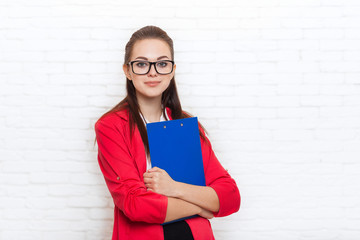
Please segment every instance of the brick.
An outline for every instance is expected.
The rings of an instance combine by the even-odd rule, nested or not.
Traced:
[[[261,62],[259,63],[235,63],[235,73],[255,74],[256,73],[261,74],[274,73],[276,70],[276,65],[278,64],[271,62]]]
[[[245,85],[249,85],[258,84],[259,82],[259,77],[256,73],[250,74],[243,74],[239,73],[235,74],[230,74],[224,73],[226,74],[222,74],[217,77],[217,83],[219,84],[223,84],[238,85],[236,84]]]
[[[9,63],[4,62],[6,63],[1,63],[0,68],[0,72],[1,74],[6,73],[14,73],[23,72],[23,68],[24,68],[22,63],[18,62],[7,62]]]
[[[8,62],[40,62],[44,61],[45,57],[45,55],[43,52],[27,51],[17,52],[19,51],[11,51],[7,52],[3,51],[1,57]]]
[[[281,39],[277,41],[277,45],[279,49],[290,50],[318,50],[320,47],[321,46],[318,40],[300,39],[295,39],[281,40]],[[337,49],[329,48],[327,50],[335,50]]]
[[[359,41],[355,40],[351,39],[351,40],[346,39],[343,39],[339,40],[320,40],[320,50],[326,50],[324,51],[332,50],[330,51],[339,50],[359,50],[360,47],[356,44]]]
[[[305,74],[299,73],[282,73],[276,72],[278,73],[269,73],[261,74],[260,79],[260,83],[263,84],[267,85],[270,84],[274,84],[299,85],[303,83],[303,75]]]
[[[358,140],[353,140],[349,141],[348,140],[345,144],[344,142],[344,151],[348,152],[352,152],[358,155],[359,157],[358,148],[355,146],[360,143],[359,142]],[[354,120],[344,123],[347,124],[348,124],[349,128],[352,127],[357,127],[358,123],[355,121],[359,119],[352,119]]]
[[[321,110],[320,110],[316,107],[300,107],[296,108],[290,107],[283,107],[277,109],[277,116],[280,118],[314,118],[319,117]]]
[[[256,97],[252,96],[232,96],[222,97],[218,96],[220,97],[216,97],[215,106],[222,107],[244,107],[255,106],[257,101],[256,102]]]
[[[344,30],[342,29],[308,29],[304,30],[304,38],[307,39],[340,39],[344,38]]]
[[[75,52],[77,51],[47,51],[46,56],[46,60],[50,62],[78,62],[85,61],[89,59],[89,54],[86,52],[84,51],[80,52],[82,51]]]
[[[259,39],[260,37],[260,30],[256,29],[238,29],[240,30],[230,31],[230,32],[226,30],[219,30],[219,39],[222,40],[253,40],[255,41]]]
[[[64,231],[47,231],[43,232],[43,235],[44,239],[51,239],[55,240],[68,239],[89,239],[87,238],[86,238],[86,234],[85,232],[73,231],[68,231],[62,230]],[[68,230],[67,228],[66,230]]]
[[[299,51],[292,51],[284,50],[281,50],[277,51],[266,51],[260,52],[257,54],[259,62],[260,61],[279,61],[283,60],[296,61],[300,60],[300,55]]]
[[[216,55],[215,53],[211,52],[180,52],[176,54],[176,57],[177,59],[185,61],[189,63],[210,63],[215,61],[217,56]]]
[[[298,29],[263,29],[261,33],[261,37],[264,39],[301,39],[303,38],[303,34],[302,30]]]
[[[359,102],[360,96],[345,96],[344,99],[344,105],[346,105],[359,106]]]
[[[313,132],[309,130],[276,130],[274,133],[274,140],[279,141],[289,140],[290,141],[304,141],[313,139]]]
[[[81,73],[88,73],[86,74],[93,73],[101,73],[105,72],[106,68],[106,64],[102,63],[67,63],[65,66],[65,73],[76,73],[74,74]]]
[[[241,29],[273,29],[280,28],[281,26],[281,21],[282,20],[273,18],[274,19],[268,20],[271,18],[260,17],[258,18],[249,18],[239,19],[238,27]]]
[[[21,177],[25,180],[27,178],[27,174],[26,173],[36,172],[40,172],[44,170],[44,167],[43,162],[37,161],[39,162],[31,162],[31,163],[28,161],[14,161],[13,157],[12,159],[11,157],[11,161],[3,161],[2,164],[2,172],[7,173],[23,173],[23,177]]]
[[[320,63],[320,67],[321,71],[326,72],[336,72],[334,73],[341,72],[350,72],[348,73],[354,72],[358,72],[358,70],[357,66],[359,66],[360,61],[354,62],[356,61],[347,62],[341,61],[343,62],[324,62]]]
[[[306,51],[302,50],[300,53],[301,59],[305,61],[324,61],[328,60],[335,61],[342,61],[344,58],[344,53],[341,51],[314,51],[316,50],[310,51]]]
[[[296,96],[260,96],[257,101],[257,105],[263,107],[287,107],[291,106],[295,107],[300,105],[300,98]]]
[[[90,86],[74,86],[68,87],[70,86],[65,87],[65,95],[72,96],[77,96],[75,95],[81,96],[79,95],[88,96],[105,95],[106,93],[106,86],[101,86],[94,85]],[[80,101],[80,98],[79,99]]]
[[[207,86],[200,86],[202,87],[194,86],[192,88],[192,93],[199,96],[226,96],[233,95],[234,91],[232,87],[230,86],[221,86],[209,85]]]
[[[269,118],[276,118],[277,114],[276,110],[268,108],[255,108],[251,107],[247,108],[243,107],[244,108],[235,109],[235,117],[240,119],[244,118],[244,119],[248,118],[253,119],[262,118],[260,119]]]
[[[284,85],[278,85],[278,87],[276,89],[276,93],[279,95],[290,95],[294,96],[301,95],[318,95],[320,92],[319,87],[316,85],[288,85],[282,84]]]
[[[32,230],[43,231],[64,231],[68,230],[71,225],[71,223],[70,221],[62,220],[44,220],[46,219],[32,222],[31,227]]]
[[[199,7],[190,7],[192,8],[183,7],[177,8],[175,11],[175,16],[179,18],[191,18],[195,17],[200,18],[210,18],[214,16],[217,16],[219,10],[216,8],[210,7],[206,7],[203,6]]]
[[[90,77],[85,74],[77,73],[61,73],[57,74],[52,74],[48,77],[49,79],[49,83],[52,85],[57,85],[55,86],[62,85],[74,85],[85,84],[85,85],[90,83],[90,81],[91,75]]]
[[[333,6],[320,6],[322,7],[317,7],[307,8],[307,10],[303,12],[303,17],[308,18],[339,18],[343,16],[343,10],[340,8]]]
[[[112,211],[105,211],[104,209],[100,208],[93,208],[89,210],[89,215],[91,219],[99,219],[112,220],[113,216],[113,215]]]
[[[360,37],[360,33],[357,29],[359,28],[348,28],[344,30],[344,38],[347,39],[359,39]]]
[[[311,73],[318,72],[319,68],[321,69],[321,67],[322,63],[321,62],[319,67],[319,64],[317,62],[313,61],[314,62],[306,61],[279,61],[277,64],[277,70],[282,73],[300,73],[298,72],[305,73]]]
[[[345,51],[344,54],[344,60],[347,61],[355,61],[359,62],[360,60],[360,52],[359,50],[357,51]]]
[[[11,84],[21,84],[26,86],[36,84],[43,84],[47,83],[49,77],[48,74],[44,73],[33,73],[29,74],[19,73],[15,73],[1,74],[0,72],[0,77],[7,80],[7,82],[11,82]]]
[[[75,220],[79,220],[86,219],[89,215],[87,210],[83,209],[53,209],[55,210],[50,209],[52,210],[47,210],[45,214],[44,213],[44,218],[50,221],[53,220],[68,220],[72,221]]]
[[[353,131],[348,129],[340,130],[331,130],[327,129],[325,130],[317,130],[315,131],[315,135],[317,139],[326,140],[350,140],[355,139],[356,133]]]
[[[321,86],[320,90],[320,94],[325,95],[346,95],[350,97],[354,96],[355,95],[359,95],[360,93],[360,86],[356,85],[343,85],[339,86],[335,85],[324,85],[326,86]]]
[[[279,6],[321,6],[321,1],[305,0],[294,0],[290,2],[285,0],[278,0],[277,2]],[[328,3],[327,1],[326,3]]]
[[[312,29],[317,30],[323,27],[324,23],[317,18],[308,18],[298,17],[296,18],[284,18],[280,20],[280,24],[281,28],[293,28],[308,29]]]
[[[106,207],[107,203],[107,199],[103,197],[95,196],[86,196],[86,198],[82,197],[71,197],[67,199],[67,205],[71,207],[86,207],[93,208],[91,207],[100,208]]]
[[[16,239],[14,238],[21,239],[25,239],[29,240],[34,239],[40,239],[43,237],[43,233],[41,232],[32,231],[28,230],[20,230],[19,232],[19,228],[24,228],[23,227],[26,221],[24,221],[19,224],[20,225],[21,223],[21,226],[18,226],[18,228],[14,227],[13,230],[3,230],[0,236],[4,239]],[[16,221],[13,221],[14,224],[16,224]]]
[[[213,107],[211,108],[198,108],[197,111],[196,111],[200,119],[201,118],[210,118],[215,116],[219,116],[219,118],[233,118],[234,114],[233,111],[230,110],[230,108],[226,108],[222,107],[223,108],[217,108]]]
[[[81,40],[81,39],[85,40],[90,38],[91,34],[91,30],[86,28],[45,28],[46,33],[50,39],[72,39]]]
[[[259,121],[251,119],[221,119],[223,120],[219,120],[219,129],[224,129],[229,130],[234,128],[234,126],[238,126],[239,129],[255,129],[259,127]]]
[[[85,194],[89,191],[89,186],[81,185],[83,186],[76,186],[76,188],[72,188],[72,183],[70,184],[53,184],[54,187],[48,189],[48,195],[51,197],[59,198],[60,197],[78,196],[82,196]],[[93,189],[92,186],[91,189]]]
[[[102,183],[103,177],[102,175],[96,174],[91,174],[73,173],[72,175],[71,173],[70,179],[71,183],[78,185],[95,185],[101,183]]]
[[[178,74],[176,75],[176,79],[177,85],[188,84],[197,84],[195,85],[202,84],[216,84],[217,80],[217,76],[213,74],[209,74],[203,73],[204,74],[189,73],[185,73],[183,74]]]
[[[252,96],[262,96],[267,95],[272,96],[276,94],[276,87],[274,86],[237,86],[235,92],[236,95],[245,96],[249,95]]]
[[[234,51],[229,52],[225,52],[221,51],[216,54],[216,60],[221,63],[225,63],[244,62],[255,62],[258,60],[256,54],[252,52]]]
[[[29,178],[31,183],[53,183],[57,184],[61,183],[61,184],[70,182],[69,181],[69,174],[67,173],[58,173],[42,172],[38,172],[36,173],[34,172],[30,174]]]
[[[68,95],[66,96],[62,96],[56,97],[58,96],[48,97],[47,100],[47,105],[52,106],[60,106],[75,107],[86,106],[88,102],[86,96]]]
[[[263,16],[261,10],[261,9],[253,7],[236,6],[236,7],[233,6],[231,7],[226,8],[222,7],[218,8],[218,15],[222,17],[229,18],[238,18],[240,15],[242,19],[245,18],[256,18],[260,16]]]
[[[359,79],[360,73],[346,73],[344,74],[345,82],[348,83],[352,84],[356,84],[360,83],[360,77]]]
[[[190,97],[182,98],[182,104],[185,106],[202,107],[210,107],[214,106],[216,100],[214,97],[208,96],[198,96],[200,97],[192,96],[194,97]]]
[[[304,76],[304,83],[309,84],[317,84],[321,85],[334,84],[339,84],[343,83],[345,79],[344,74],[340,73],[331,73],[323,72],[319,72],[317,73],[305,73]]]

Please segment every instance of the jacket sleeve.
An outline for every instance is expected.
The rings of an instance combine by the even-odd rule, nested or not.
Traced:
[[[202,156],[203,154],[205,176],[206,180],[206,185],[212,187],[215,191],[219,199],[220,207],[218,212],[213,213],[215,217],[223,217],[229,215],[238,211],[240,207],[241,198],[240,193],[235,181],[223,167],[218,160],[213,151],[211,144],[209,140],[202,129],[199,130],[205,135],[206,141],[201,138]]]
[[[140,177],[134,160],[131,156],[129,149],[124,136],[124,128],[113,121],[108,121],[109,119],[99,120],[95,125],[95,129],[98,148],[98,162],[108,188],[112,196],[114,203],[130,220],[152,223],[163,223],[166,217],[167,205],[168,201],[167,197],[147,190],[144,183]]]

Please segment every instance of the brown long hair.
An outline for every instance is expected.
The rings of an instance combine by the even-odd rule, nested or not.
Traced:
[[[140,133],[147,155],[149,152],[149,146],[146,128],[139,112],[139,107],[136,95],[136,91],[132,82],[126,77],[126,86],[127,94],[125,98],[111,109],[100,117],[99,120],[108,114],[126,109],[129,115],[130,137],[132,137],[136,125]],[[150,39],[158,39],[167,43],[170,49],[173,62],[174,60],[174,53],[173,42],[166,32],[160,28],[155,26],[146,26],[133,33],[125,48],[124,65],[129,64],[134,44],[139,40]],[[178,95],[174,76],[170,81],[168,88],[163,92],[161,100],[163,107],[162,111],[165,117],[166,106],[171,109],[171,117],[174,119],[179,119],[192,117],[192,115],[182,110],[180,100]],[[200,135],[205,141],[206,139],[202,131],[200,131]],[[199,123],[200,127],[206,132],[205,128]]]

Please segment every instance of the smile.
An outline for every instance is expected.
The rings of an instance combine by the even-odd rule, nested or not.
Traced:
[[[150,82],[145,82],[145,84],[152,87],[156,86],[160,84],[160,81],[148,81]]]

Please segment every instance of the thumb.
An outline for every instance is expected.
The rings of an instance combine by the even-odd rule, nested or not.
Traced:
[[[162,170],[161,169],[157,167],[152,167],[154,168],[149,169],[149,172],[154,172]]]

